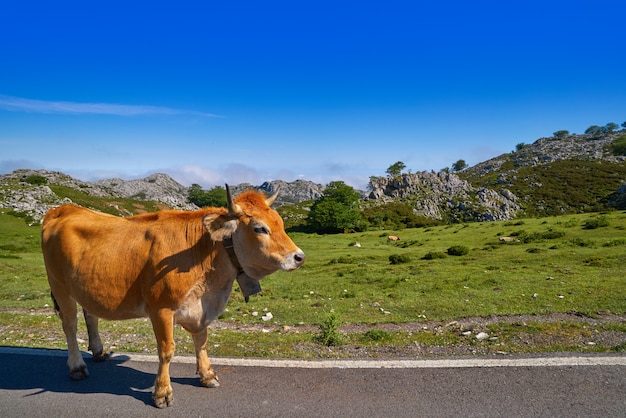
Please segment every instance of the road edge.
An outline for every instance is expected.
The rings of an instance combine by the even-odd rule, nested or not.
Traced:
[[[210,357],[212,364],[219,366],[290,368],[304,368],[311,369],[330,368],[353,369],[392,368],[417,369],[422,368],[482,368],[505,367],[556,367],[579,366],[626,366],[626,354],[603,353],[582,355],[577,353],[561,354],[518,356],[502,358],[484,357],[466,357],[403,359],[274,359],[219,357]],[[58,349],[44,349],[2,346],[0,350],[0,355],[6,354],[40,356],[67,357],[67,351]],[[152,354],[130,353],[116,353],[112,355],[111,361],[159,362],[157,356]],[[175,363],[192,364],[196,361],[195,357],[190,355],[176,355],[172,361]],[[85,357],[91,357],[88,353],[82,352]]]

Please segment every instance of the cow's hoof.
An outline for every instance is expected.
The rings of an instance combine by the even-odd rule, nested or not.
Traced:
[[[219,379],[217,375],[213,369],[210,369],[208,373],[200,378],[200,383],[201,381],[202,386],[210,388],[215,388],[220,386]]]
[[[102,362],[110,359],[112,355],[104,350],[102,352],[98,353],[94,353],[92,356],[92,361],[97,362]]]
[[[154,403],[156,407],[160,409],[171,406],[173,402],[173,394],[171,393],[164,395],[166,396],[158,397],[155,392],[152,397]]]
[[[89,376],[89,373],[87,368],[86,365],[83,365],[70,371],[70,375],[71,379],[76,381],[85,379],[85,378]]]
[[[220,385],[219,380],[218,382],[217,378],[212,378],[208,379],[201,379],[201,383],[204,387],[213,388],[219,387]]]

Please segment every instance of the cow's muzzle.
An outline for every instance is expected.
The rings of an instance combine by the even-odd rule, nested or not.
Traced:
[[[306,256],[302,250],[298,249],[298,250],[288,255],[285,260],[282,267],[283,270],[288,271],[294,270],[300,267],[304,263]]]

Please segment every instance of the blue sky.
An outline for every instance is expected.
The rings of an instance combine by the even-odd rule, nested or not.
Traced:
[[[370,176],[384,176],[389,165],[402,160],[412,172],[443,169],[461,158],[471,165],[510,151],[520,142],[531,143],[560,129],[581,133],[589,126],[626,122],[626,31],[623,26],[626,7],[623,1],[394,1],[303,1],[57,2],[27,0],[0,4],[0,174],[20,168],[59,170],[84,180],[115,177],[140,178],[157,171],[167,173],[186,186],[197,182],[207,189],[216,185],[304,179],[322,183],[337,180],[364,189]]]

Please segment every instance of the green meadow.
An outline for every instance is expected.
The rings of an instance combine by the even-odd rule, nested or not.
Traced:
[[[293,357],[352,356],[356,348],[377,353],[393,351],[393,347],[443,347],[468,346],[476,348],[467,352],[622,351],[626,348],[626,212],[616,211],[502,222],[456,224],[424,228],[331,235],[291,233],[291,237],[307,254],[306,265],[294,272],[278,272],[262,280],[263,292],[246,303],[236,287],[226,310],[210,333],[210,355]],[[39,244],[39,225],[32,226],[5,211],[0,214],[0,345],[59,348],[66,348],[60,322],[53,312]],[[147,319],[116,322],[101,321],[103,340],[118,351],[155,351],[151,328]],[[479,343],[462,327],[449,324],[462,323],[465,318],[491,318],[481,330],[498,337]],[[554,324],[539,319],[555,314],[578,318],[613,317],[612,322],[592,325],[564,319]],[[184,331],[176,329],[177,351],[193,353],[191,340]],[[594,342],[594,333],[613,336],[607,343]],[[527,314],[532,319],[519,322],[506,319]],[[319,338],[324,332],[337,334],[337,340]],[[387,235],[398,235],[401,241],[388,242]],[[79,338],[87,339],[81,320]],[[402,324],[414,324],[410,332],[402,328]],[[511,237],[513,242],[500,242],[501,237]],[[400,326],[397,331],[389,330],[389,324]]]

